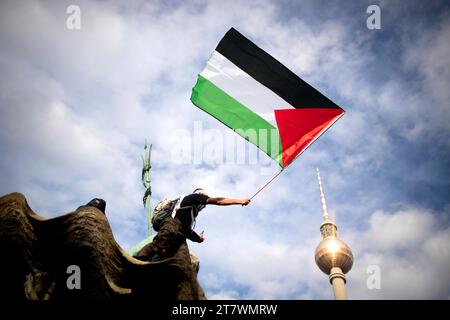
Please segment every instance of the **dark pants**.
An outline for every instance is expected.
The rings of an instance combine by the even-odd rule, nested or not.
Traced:
[[[154,238],[152,242],[143,247],[135,256],[135,258],[145,261],[152,261],[164,259],[171,257],[176,253],[179,248],[181,244],[186,243],[186,238],[182,230],[182,226],[180,221],[171,217],[167,217],[162,223],[160,230]]]

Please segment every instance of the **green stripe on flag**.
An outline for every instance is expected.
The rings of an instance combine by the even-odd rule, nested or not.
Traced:
[[[191,101],[198,107],[216,118],[239,134],[244,138],[254,144],[282,166],[281,152],[282,148],[278,129],[248,108],[242,104],[205,78],[199,75],[197,82],[192,91]]]

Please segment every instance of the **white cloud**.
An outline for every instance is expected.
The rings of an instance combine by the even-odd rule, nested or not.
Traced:
[[[367,299],[441,299],[449,295],[450,279],[448,272],[450,265],[450,228],[439,225],[442,219],[429,211],[412,208],[392,213],[375,212],[371,217],[369,229],[365,232],[359,232],[347,234],[347,239],[353,243],[353,248],[356,259],[354,269],[349,274],[350,292],[354,298]],[[381,290],[369,290],[365,285],[368,277],[367,268],[371,265],[376,265],[380,267],[381,275]],[[444,211],[439,216],[445,215]]]
[[[218,291],[220,292],[216,292],[210,295],[208,295],[208,299],[211,300],[238,300],[238,293],[235,291]]]
[[[365,236],[362,243],[370,243],[370,250],[401,250],[417,246],[421,243],[429,236],[433,229],[433,223],[435,223],[431,212],[423,212],[416,210],[408,210],[406,211],[400,211],[393,215],[386,214],[380,211],[375,212],[371,217],[369,221],[371,228],[369,232]],[[380,234],[382,230],[382,237]]]
[[[434,100],[433,108],[429,108],[422,106],[432,118],[434,126],[438,124],[448,129],[449,117],[449,113],[450,93],[448,89],[448,84],[450,80],[450,67],[447,61],[450,54],[450,45],[448,40],[450,33],[449,11],[444,11],[440,13],[436,28],[431,30],[426,28],[422,29],[418,27],[414,28],[417,33],[417,39],[412,43],[405,43],[406,48],[405,53],[406,58],[405,63],[407,67],[419,70],[423,84],[423,90],[426,90],[428,96]]]

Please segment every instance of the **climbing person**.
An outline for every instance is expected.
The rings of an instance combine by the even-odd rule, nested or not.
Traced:
[[[246,198],[240,199],[234,199],[219,197],[209,197],[203,188],[197,188],[189,195],[180,197],[175,200],[170,200],[168,214],[160,221],[152,219],[154,229],[158,232],[153,241],[145,246],[135,254],[135,258],[146,261],[158,261],[173,256],[182,245],[187,246],[186,239],[199,243],[203,242],[205,239],[203,232],[199,235],[193,230],[198,213],[207,205],[217,205],[221,206],[234,205],[240,205],[245,206],[250,203],[250,199]],[[159,203],[155,208],[153,215],[155,219],[155,212],[158,212]],[[160,204],[164,202],[164,199]]]

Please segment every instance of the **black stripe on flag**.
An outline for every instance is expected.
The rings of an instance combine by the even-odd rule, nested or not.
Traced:
[[[216,49],[220,53],[237,66],[256,80],[274,92],[291,105],[296,108],[341,108],[303,80],[266,52],[257,46],[235,29],[231,28],[221,40]]]

